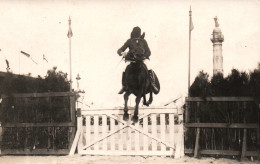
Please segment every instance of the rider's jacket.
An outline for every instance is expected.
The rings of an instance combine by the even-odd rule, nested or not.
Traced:
[[[128,47],[129,49],[129,50],[125,58],[126,60],[130,60],[134,58],[134,57],[131,50],[132,48],[130,42],[131,44],[131,39],[133,38],[129,39],[128,39],[121,48],[119,48],[117,52],[119,56],[120,54],[120,57],[122,52],[124,52]],[[145,44],[145,52],[144,57],[148,59],[149,59],[149,57],[151,54],[150,50],[147,43],[145,39],[143,39]]]

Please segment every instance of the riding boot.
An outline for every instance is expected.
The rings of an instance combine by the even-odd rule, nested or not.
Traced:
[[[126,84],[125,79],[125,72],[123,72],[122,77],[122,89],[117,93],[119,94],[123,94],[125,92],[126,88],[126,86],[125,82]]]
[[[149,71],[150,75],[151,87],[152,91],[156,94],[159,93],[159,89],[157,87],[155,83],[155,79],[152,71],[153,70]]]
[[[155,82],[153,81],[151,82],[152,90],[156,95],[158,93],[159,91],[159,90],[156,86]]]

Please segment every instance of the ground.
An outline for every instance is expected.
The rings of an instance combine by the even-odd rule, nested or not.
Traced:
[[[120,163],[129,164],[137,164],[141,163],[150,164],[165,164],[172,163],[183,164],[181,163],[190,164],[194,164],[198,163],[203,164],[247,164],[245,163],[254,164],[260,164],[260,161],[254,161],[240,162],[237,160],[233,159],[221,158],[217,159],[213,158],[201,158],[199,159],[186,156],[179,159],[175,159],[167,157],[144,157],[136,156],[138,157],[126,156],[87,156],[75,155],[73,156],[0,156],[0,164],[55,164],[122,164]]]

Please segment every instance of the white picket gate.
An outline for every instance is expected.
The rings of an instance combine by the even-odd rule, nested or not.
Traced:
[[[183,144],[176,144],[175,139],[175,133],[177,133],[174,122],[174,115],[178,115],[178,110],[175,108],[162,108],[139,108],[139,121],[135,124],[130,120],[135,110],[129,109],[130,118],[127,122],[123,120],[124,111],[121,109],[101,109],[85,110],[81,111],[81,117],[78,116],[78,128],[75,139],[73,143],[70,155],[74,154],[75,148],[77,146],[79,154],[94,155],[127,155],[158,156],[175,156],[175,150],[178,149],[182,151]],[[183,138],[183,129],[182,131],[183,126],[178,127],[179,137]]]

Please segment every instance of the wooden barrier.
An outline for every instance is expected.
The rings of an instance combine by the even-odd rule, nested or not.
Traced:
[[[81,111],[82,117],[78,116],[78,124],[77,135],[74,140],[70,155],[74,154],[76,145],[77,145],[79,154],[94,155],[137,155],[150,156],[154,155],[161,156],[175,156],[175,150],[182,151],[176,153],[178,157],[184,155],[183,144],[178,144],[176,148],[175,134],[177,133],[176,126],[181,129],[182,125],[175,125],[174,115],[178,115],[177,108],[141,108],[139,111],[139,121],[135,124],[130,120],[126,122],[122,119],[124,113],[123,109],[94,109]],[[133,115],[134,110],[130,108],[129,112],[131,116]],[[184,140],[180,138],[183,134],[179,138],[180,143]],[[178,131],[183,133],[183,130]]]
[[[260,128],[259,126],[260,120],[259,116],[260,110],[259,102],[255,99],[251,97],[208,97],[203,99],[198,97],[190,97],[186,99],[185,124],[186,130],[187,128],[185,139],[185,153],[193,153],[195,158],[200,154],[210,155],[208,154],[223,155],[240,155],[242,160],[247,156],[259,156],[260,148],[256,146],[259,142],[259,132]],[[230,137],[232,142],[236,146],[229,146],[228,150],[223,148],[224,137],[228,137],[223,134],[219,137],[221,142],[216,141],[215,136],[216,130],[228,131],[229,137],[226,141],[230,141]],[[201,122],[200,117],[202,117],[206,112],[208,117],[227,117],[226,122]],[[206,148],[201,148],[200,139],[203,132],[206,135],[205,138],[213,142],[209,147],[206,143]],[[192,129],[196,131],[192,134],[196,133],[195,140],[186,134]],[[214,110],[219,112],[219,115],[213,116],[211,112],[214,107]],[[194,145],[193,149],[187,147],[188,143],[193,141]],[[255,147],[255,150],[248,150],[248,146]],[[249,130],[253,130],[249,139],[248,138]],[[222,149],[216,149],[216,147],[220,147],[222,144]],[[238,118],[232,118],[233,115]],[[248,144],[249,140],[251,145]],[[238,113],[235,116],[236,111]],[[211,120],[203,118],[205,120]],[[252,115],[254,116],[252,119]],[[210,137],[208,136],[210,133]],[[251,115],[247,114],[250,113]]]
[[[3,132],[1,152],[3,154],[68,154],[72,144],[76,130],[75,104],[76,98],[75,93],[65,92],[50,92],[46,93],[33,93],[5,95],[1,95],[3,99],[1,112],[4,116],[2,124]],[[63,113],[62,117],[59,113]],[[48,108],[48,112],[46,112]]]

